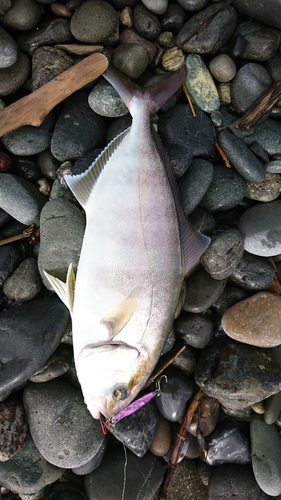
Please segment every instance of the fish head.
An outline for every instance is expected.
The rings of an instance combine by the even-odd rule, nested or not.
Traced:
[[[147,371],[147,362],[144,357],[137,348],[124,344],[104,344],[102,345],[85,347],[78,357],[76,364],[77,372],[84,398],[85,403],[93,418],[98,419],[101,413],[106,418],[111,418],[132,402],[143,386],[149,375]]]

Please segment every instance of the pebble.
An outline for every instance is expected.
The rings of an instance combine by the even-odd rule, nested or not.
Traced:
[[[239,287],[231,285],[232,284],[227,284],[225,288],[220,296],[217,301],[212,304],[212,309],[218,312],[221,317],[230,307],[239,302],[247,298],[248,296],[247,292]]]
[[[159,415],[155,434],[153,439],[149,447],[149,451],[155,456],[162,457],[167,454],[170,448],[171,442],[171,430],[169,421],[161,415]]]
[[[251,345],[270,348],[281,344],[281,296],[266,292],[260,292],[236,304],[226,311],[222,318],[222,326],[226,334],[233,339]]]
[[[39,28],[32,31],[20,37],[18,41],[19,46],[22,50],[32,56],[39,47],[57,43],[64,43],[73,42],[73,37],[70,30],[70,24],[68,20],[61,18],[57,18],[52,21],[42,24]]]
[[[230,92],[231,86],[231,82],[227,82],[225,83],[219,83],[217,86],[217,88],[221,105],[229,105],[231,102],[231,97]]]
[[[23,253],[21,247],[16,243],[11,243],[7,245],[0,246],[0,286],[2,286],[5,281],[8,277],[14,270],[21,261],[23,257]]]
[[[8,27],[17,30],[22,31],[26,31],[30,30],[36,26],[41,19],[43,12],[39,4],[34,0],[18,0],[13,3],[11,8],[1,17],[1,22]]]
[[[15,64],[17,60],[18,56],[18,48],[17,44],[12,37],[8,33],[1,25],[0,30],[0,67],[1,69],[9,67]]]
[[[0,327],[1,335],[0,339],[1,355],[0,390],[0,397],[17,388],[37,371],[46,361],[58,346],[69,321],[69,314],[67,309],[55,295],[46,299],[35,300],[21,305],[15,305],[12,309],[8,309],[0,313]]]
[[[241,57],[244,59],[248,59],[261,61],[265,61],[274,56],[278,49],[280,42],[281,33],[277,30],[252,21],[246,21],[239,23],[234,33],[243,35],[246,41],[245,49]]]
[[[68,69],[73,65],[73,59],[69,56],[62,50],[60,50],[54,47],[39,47],[35,52],[32,59],[32,67],[31,86],[31,90],[33,91],[39,88],[43,85],[47,83]]]
[[[189,11],[196,11],[205,8],[208,2],[206,1],[208,0],[179,0],[179,4],[185,9]]]
[[[215,211],[223,211],[231,209],[241,202],[246,192],[246,181],[236,170],[227,168],[221,165],[214,165],[214,172],[213,179],[206,193],[200,203],[201,207],[212,212]]]
[[[256,141],[269,156],[280,155],[281,153],[281,137],[280,135],[281,127],[279,122],[269,118],[264,122],[260,123],[255,126],[253,132],[249,137],[245,137],[244,140],[246,144],[250,144]]]
[[[41,212],[40,229],[41,240],[38,261],[38,267],[43,282],[48,289],[51,289],[50,285],[44,275],[43,270],[45,270],[61,280],[65,280],[68,267],[71,262],[76,270],[80,254],[85,228],[85,216],[81,214],[78,208],[68,201],[62,198],[58,198],[55,200],[49,201]]]
[[[240,12],[247,15],[255,20],[259,21],[270,26],[275,27],[281,29],[281,17],[279,1],[277,0],[268,0],[266,4],[266,8],[257,0],[251,0],[251,2],[246,2],[246,4],[244,0],[234,0],[233,4],[236,9]]]
[[[211,75],[201,56],[197,54],[189,54],[186,59],[187,75],[185,79],[185,84],[190,95],[192,102],[198,106],[199,108],[208,113],[218,109],[220,105],[218,92]]]
[[[121,117],[128,114],[129,112],[127,107],[115,89],[109,83],[104,80],[100,80],[96,85],[89,95],[88,100],[90,108],[98,115],[112,118]]]
[[[184,56],[182,51],[176,47],[172,47],[165,52],[162,58],[162,64],[163,68],[167,71],[175,71],[179,69],[185,62]]]
[[[260,489],[255,480],[251,465],[228,464],[224,464],[213,468],[209,481],[208,494],[209,492],[208,500],[227,500],[232,497],[241,500],[261,500],[260,495]]]
[[[62,343],[61,343],[51,356],[48,359],[40,368],[40,369],[31,376],[30,379],[33,382],[39,383],[46,382],[62,375],[67,372],[72,364],[73,356],[73,350],[72,346]]]
[[[189,215],[189,219],[192,225],[198,230],[204,234],[209,235],[211,235],[215,228],[216,224],[214,217],[208,212],[200,207],[198,207]]]
[[[262,491],[263,491],[267,494],[275,497],[281,494],[281,453],[280,438],[277,430],[274,424],[270,425],[266,424],[262,416],[254,413],[253,412],[250,423],[250,430],[252,454],[252,465],[255,478]]]
[[[42,175],[43,176],[53,181],[56,180],[56,172],[60,165],[60,162],[54,158],[49,148],[47,148],[47,149],[43,151],[36,156],[36,166],[39,171]]]
[[[238,34],[233,36],[230,40],[228,44],[228,53],[230,57],[235,58],[242,57],[246,47],[246,41],[243,35],[242,34]]]
[[[13,173],[20,176],[21,177],[23,177],[29,181],[33,182],[38,180],[42,177],[36,168],[36,167],[35,163],[33,159],[29,157],[24,157],[14,156],[12,159],[13,169]]]
[[[278,52],[273,56],[267,60],[266,64],[266,68],[268,71],[273,81],[273,82],[277,82],[281,77],[281,56],[280,52]]]
[[[274,279],[275,271],[273,264],[268,259],[254,255],[244,252],[243,256],[240,262],[230,277],[230,280],[238,286],[247,291],[257,291],[264,290],[270,287]]]
[[[112,62],[116,67],[130,78],[135,79],[140,77],[146,69],[149,63],[149,55],[147,51],[143,46],[136,43],[125,43],[118,46],[114,51],[112,55]]]
[[[165,32],[161,32],[157,39],[157,43],[162,46],[168,48],[174,48],[174,52],[176,50],[178,50],[179,53],[182,54],[182,51],[176,47],[174,47],[174,37],[172,32],[170,31],[163,31]]]
[[[83,475],[83,476],[90,473],[98,467],[101,463],[105,455],[109,440],[110,439],[108,435],[106,435],[103,439],[100,447],[98,451],[93,458],[81,466],[77,467],[71,469],[73,473],[80,476]]]
[[[279,159],[277,160],[269,161],[266,166],[265,168],[266,172],[270,173],[275,174],[281,173],[281,160]],[[279,180],[279,177],[278,178]]]
[[[47,461],[56,466],[68,468],[78,467],[85,464],[97,453],[102,443],[104,436],[101,431],[99,421],[93,419],[86,407],[81,390],[60,379],[56,379],[40,384],[29,383],[24,391],[24,405],[31,434],[38,450]]]
[[[39,222],[40,213],[46,202],[46,198],[42,195],[34,185],[21,177],[6,173],[1,175],[0,190],[0,207],[14,218],[27,226],[34,223],[38,226]]]
[[[279,174],[266,172],[264,181],[259,183],[255,183],[249,182],[247,184],[247,188],[245,196],[250,199],[253,199],[257,201],[264,202],[269,202],[275,200],[279,195],[281,191],[281,175]]]
[[[159,411],[163,417],[165,417],[168,421],[175,422],[184,417],[187,401],[191,398],[193,390],[192,382],[176,368],[169,366],[163,373],[164,376],[161,380],[161,393],[156,397],[155,401]]]
[[[184,351],[179,354],[172,363],[172,365],[179,369],[187,376],[194,372],[196,364],[196,360],[195,355],[194,355],[192,350],[185,346],[185,347]]]
[[[70,26],[71,32],[78,41],[85,43],[99,43],[101,42],[114,32],[117,22],[117,13],[113,7],[108,2],[101,0],[86,0],[72,16]]]
[[[238,228],[244,238],[245,250],[255,255],[270,257],[281,254],[281,201],[276,200],[271,202],[258,204],[251,207],[246,210],[239,219]]]
[[[211,320],[206,316],[200,314],[186,313],[188,314],[181,315],[177,318],[174,324],[177,336],[183,339],[186,344],[192,347],[197,349],[201,349],[205,347],[210,341],[212,337],[213,333],[213,325]]]
[[[184,8],[182,8],[179,2],[169,2],[167,9],[162,18],[161,23],[163,31],[170,31],[174,34],[178,33],[184,23],[186,12]]]
[[[221,54],[216,56],[210,61],[209,65],[209,69],[212,75],[217,81],[222,82],[227,82],[231,81],[234,77],[236,73],[236,67],[234,62],[231,57],[226,54]]]
[[[55,3],[51,3],[51,9],[53,13],[60,17],[71,18],[72,16],[72,12],[66,6],[61,3],[53,2]]]
[[[243,236],[235,229],[231,228],[227,230],[214,235],[209,246],[202,256],[201,261],[202,264],[208,273],[215,279],[224,279],[231,275],[242,259],[244,248]]]
[[[101,146],[104,139],[106,126],[103,118],[98,115],[89,107],[88,100],[88,92],[81,90],[76,92],[65,101],[60,114],[57,120],[53,133],[51,141],[51,152],[56,159],[62,162],[66,160],[72,161],[98,147]]]
[[[0,463],[10,460],[19,450],[22,446],[28,429],[26,418],[23,406],[20,400],[14,397],[0,403]]]
[[[186,172],[180,178],[178,182],[180,198],[186,215],[188,215],[196,208],[208,189],[213,178],[213,166],[211,162],[203,159],[194,159],[190,164]]]
[[[226,44],[235,29],[237,16],[235,9],[230,4],[216,14],[212,15],[217,9],[217,5],[211,5],[194,15],[187,21],[179,32],[177,38],[177,45],[179,46],[183,44],[182,48],[186,53],[205,54],[214,53]],[[199,27],[200,27],[192,37],[187,41],[185,42],[186,38],[191,35],[194,29]],[[209,20],[203,23],[201,27],[200,23],[208,16],[211,16]]]
[[[145,6],[146,8],[152,12],[157,15],[162,15],[166,12],[168,5],[168,0],[142,0],[142,2]]]
[[[260,162],[243,141],[243,140],[237,137],[230,132],[226,131],[221,131],[218,135],[218,141],[220,145],[228,157],[233,167],[247,180],[253,183],[259,183],[265,180],[265,171],[262,164]]]
[[[237,113],[242,114],[264,94],[268,91],[272,84],[272,81],[268,72],[261,64],[250,62],[241,67],[232,81],[231,90],[231,102],[234,109]]]
[[[29,301],[35,298],[40,292],[42,287],[42,283],[35,258],[29,258],[24,260],[8,279],[5,282],[3,286],[3,290],[6,296],[10,299],[20,303]]]
[[[148,40],[152,40],[156,39],[159,35],[161,31],[161,25],[159,20],[155,14],[146,8],[143,3],[138,3],[134,9],[133,14],[133,19],[134,27],[138,34]]]
[[[129,6],[125,6],[120,13],[120,22],[124,25],[130,28],[133,26],[133,17],[132,10]]]
[[[120,34],[120,43],[136,43],[146,49],[150,57],[150,62],[152,62],[153,61],[155,57],[157,52],[157,48],[155,44],[139,35],[138,33],[131,29],[124,29]]]
[[[206,394],[219,400],[223,407],[233,412],[237,410],[242,410],[280,391],[281,387],[281,369],[272,358],[269,350],[255,347],[249,345],[236,342],[229,342],[205,347],[199,358],[195,373],[195,381]]]
[[[0,96],[7,96],[13,93],[19,89],[26,81],[29,75],[30,71],[30,62],[27,56],[21,52],[20,52],[15,63],[8,67],[0,68]]]
[[[175,177],[181,177],[186,171],[189,167],[191,163],[193,155],[189,148],[184,145],[171,144],[167,147],[166,145],[165,149],[168,154],[170,160],[174,171]]]
[[[185,301],[183,308],[186,312],[197,313],[205,312],[218,298],[221,294],[223,290],[226,285],[227,279],[217,280],[210,276],[204,268],[200,268],[189,277],[186,282],[187,288],[186,296]]]
[[[121,498],[123,493],[124,500],[136,500],[140,498],[143,500],[150,500],[161,484],[164,472],[164,468],[159,459],[158,459],[149,452],[141,459],[129,450],[125,454],[123,447],[119,446],[115,446],[107,452],[101,465],[94,471],[85,477],[85,490],[88,500],[107,500],[111,498]],[[124,470],[126,470],[126,474],[124,479]]]
[[[235,423],[230,421],[222,421],[217,426],[215,430],[206,438],[207,452],[206,461],[208,465],[217,466],[226,463],[246,464],[251,462],[251,455],[249,442],[247,438]]]
[[[270,425],[276,422],[277,421],[281,411],[281,392],[277,392],[279,393],[273,395],[266,399],[265,403],[264,420],[266,424]]]

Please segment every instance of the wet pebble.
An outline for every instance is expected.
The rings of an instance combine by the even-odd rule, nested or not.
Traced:
[[[242,34],[238,34],[233,36],[230,40],[228,44],[228,54],[233,58],[237,58],[242,56],[244,52],[246,45],[246,41],[243,35]]]
[[[9,67],[15,64],[17,60],[18,56],[18,47],[16,43],[12,37],[11,37],[1,25],[0,30],[0,67],[1,69]]]
[[[172,422],[180,420],[184,415],[187,401],[191,398],[193,389],[191,381],[176,368],[172,367],[168,367],[163,373],[166,377],[161,378],[161,391],[155,400],[157,406],[162,416]]]
[[[68,20],[61,18],[56,18],[49,22],[44,23],[34,30],[27,33],[19,38],[18,42],[21,49],[22,50],[30,55],[34,54],[34,53],[38,47],[58,43],[62,43],[73,42],[74,39],[71,33],[70,28],[70,24]]]
[[[123,102],[120,97],[116,90],[107,82],[101,79],[94,88],[89,95],[88,99],[89,105],[92,110],[99,115],[109,117],[121,117],[128,114],[128,110],[127,106]]]
[[[0,461],[1,463],[11,459],[19,450],[22,447],[26,434],[28,428],[25,414],[23,406],[20,399],[13,397],[0,403]]]
[[[281,55],[279,51],[269,59],[268,59],[266,63],[266,67],[273,81],[276,82],[280,79],[281,79]]]
[[[34,0],[17,0],[7,12],[1,18],[1,22],[8,27],[14,29],[21,31],[27,31],[33,28],[38,24],[41,19],[43,13],[41,8],[39,4]]]
[[[231,90],[231,102],[234,109],[237,113],[242,114],[255,102],[264,94],[268,91],[272,84],[272,81],[268,72],[261,64],[250,62],[241,67],[232,81]]]
[[[118,46],[115,50],[112,55],[112,61],[115,66],[129,77],[133,79],[139,78],[148,66],[149,62],[149,55],[146,49],[142,46],[135,43],[131,43],[127,44],[125,43]]]
[[[205,312],[218,298],[221,294],[223,290],[226,285],[227,279],[217,280],[210,276],[204,268],[199,268],[192,276],[187,279],[187,289],[185,301],[183,308],[186,312],[197,313]]]
[[[201,200],[206,192],[213,178],[213,167],[212,163],[206,160],[200,159],[194,159],[190,164],[188,168],[186,173],[180,177],[178,184],[179,188],[179,192],[182,204],[186,215],[188,215],[196,208],[198,204]]]
[[[155,14],[146,8],[143,3],[138,3],[133,12],[133,18],[134,26],[139,35],[140,35],[148,40],[153,40],[157,38],[160,33],[161,29],[161,25],[159,20]]]
[[[29,60],[27,56],[21,52],[20,52],[16,61],[14,64],[8,67],[0,68],[0,96],[7,96],[13,93],[19,89],[26,81],[29,75],[31,65]]]
[[[189,215],[189,219],[193,226],[198,230],[204,234],[209,235],[211,235],[215,229],[216,225],[216,223],[214,217],[208,212],[202,208],[198,207]]]
[[[248,59],[262,61],[268,60],[270,58],[277,52],[280,42],[281,33],[279,31],[252,21],[246,21],[239,23],[235,31],[235,34],[242,34],[246,41],[245,49],[242,55],[242,59]]]
[[[281,203],[278,199],[268,203],[261,203],[253,206],[247,209],[240,218],[238,225],[238,228],[244,238],[245,250],[255,255],[270,257],[277,255],[281,253]]]
[[[216,466],[225,463],[229,463],[246,464],[251,462],[250,444],[247,438],[235,423],[228,421],[223,421],[218,424],[216,428],[206,439],[207,450],[206,462],[211,465]]]
[[[281,344],[281,297],[272,293],[266,292],[260,292],[236,304],[226,311],[222,318],[222,326],[227,335],[237,341],[260,347],[265,347],[269,348]]]
[[[215,279],[222,279],[226,278],[232,274],[234,269],[237,267],[242,258],[244,247],[243,238],[240,232],[235,229],[229,229],[225,231],[214,235],[209,246],[202,256],[201,261],[202,264],[208,273]]]
[[[281,160],[279,159],[277,160],[269,161],[266,166],[265,168],[266,172],[271,173],[281,173]]]
[[[236,73],[236,67],[234,62],[231,57],[226,54],[220,54],[212,59],[209,64],[209,69],[211,73],[216,80],[220,82],[227,82],[231,81],[234,77]]]
[[[211,339],[213,334],[213,326],[212,322],[208,317],[201,314],[196,314],[188,313],[178,317],[174,323],[174,328],[175,326],[177,336],[183,339],[186,344],[197,349],[201,349],[207,345]]]
[[[186,59],[187,75],[185,80],[185,84],[187,88],[193,103],[200,107],[204,111],[208,113],[218,109],[220,105],[218,92],[211,75],[201,56],[197,54],[189,54]]]
[[[86,0],[72,16],[70,26],[71,31],[74,37],[79,41],[85,43],[99,43],[112,34],[116,27],[117,21],[117,13],[113,7],[108,2],[101,0]]]
[[[248,198],[253,199],[257,201],[264,202],[269,202],[275,200],[279,195],[281,191],[281,175],[273,173],[265,172],[265,178],[263,182],[256,183],[250,182],[247,183],[247,188],[245,196]]]
[[[170,31],[173,33],[178,33],[178,32],[183,25],[184,23],[186,12],[181,6],[178,2],[169,2],[168,5],[167,9],[163,16],[161,21],[162,29],[162,30],[166,31]]]
[[[41,173],[43,177],[47,177],[47,179],[50,179],[54,181],[57,177],[56,172],[60,165],[60,162],[54,158],[49,148],[47,148],[47,149],[43,151],[36,156],[36,166],[40,173]]]
[[[246,252],[244,252],[243,256],[240,262],[230,277],[231,281],[240,287],[248,291],[254,291],[265,290],[270,287],[273,281],[275,273],[274,267],[270,260],[263,257],[256,256]]]
[[[26,302],[31,300],[35,298],[40,292],[42,287],[42,283],[35,258],[29,258],[24,260],[8,279],[5,282],[3,286],[3,290],[8,298],[17,302]]]
[[[165,13],[167,9],[168,5],[168,0],[143,0],[143,2],[142,2],[145,6],[146,8],[152,12],[157,15],[161,15]]]
[[[214,468],[209,480],[209,485],[208,494],[209,492],[208,500],[227,500],[231,496],[240,500],[260,500],[260,489],[255,480],[251,465],[228,464],[224,464]]]
[[[84,402],[83,395],[79,389],[60,379],[56,379],[40,384],[29,383],[24,391],[24,405],[31,434],[38,450],[47,461],[56,466],[69,468],[82,466],[91,459],[98,451],[104,438],[101,430],[99,421],[93,419]]]

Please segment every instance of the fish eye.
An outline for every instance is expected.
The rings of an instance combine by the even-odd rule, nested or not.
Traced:
[[[128,393],[126,389],[127,388],[122,387],[118,387],[114,389],[113,394],[113,398],[118,401],[123,400],[127,398]]]

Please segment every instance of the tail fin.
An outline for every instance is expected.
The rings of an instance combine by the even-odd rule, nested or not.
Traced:
[[[186,73],[186,66],[184,65],[170,76],[165,78],[155,85],[144,89],[133,83],[122,73],[112,65],[109,65],[108,69],[102,74],[113,86],[127,106],[132,116],[134,116],[134,111],[136,100],[141,100],[146,102],[149,114],[152,115],[157,112],[162,105],[177,91],[185,79]]]

